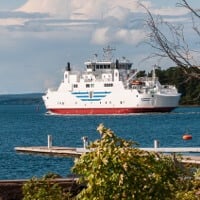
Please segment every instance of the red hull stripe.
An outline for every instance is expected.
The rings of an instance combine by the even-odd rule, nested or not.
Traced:
[[[84,109],[80,108],[74,109],[64,109],[58,108],[47,109],[52,113],[64,115],[73,114],[81,115],[102,114],[121,114],[138,113],[155,112],[169,112],[176,108],[174,107],[159,107],[155,108],[156,107],[152,108],[90,108]]]

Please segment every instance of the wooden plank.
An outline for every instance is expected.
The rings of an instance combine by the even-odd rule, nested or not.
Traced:
[[[162,148],[160,147],[156,148],[139,148],[139,149],[147,151],[151,151],[165,153],[196,153],[200,152],[200,148],[198,147],[171,147],[173,148],[167,147],[168,148],[164,147]]]
[[[32,153],[43,154],[52,155],[63,156],[78,157],[84,152],[81,147],[79,151],[79,148],[63,147],[49,147],[51,148],[45,147],[15,147],[15,149],[17,152],[26,153]]]

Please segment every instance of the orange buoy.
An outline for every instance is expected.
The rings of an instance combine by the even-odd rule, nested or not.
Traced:
[[[184,134],[182,138],[184,139],[182,140],[191,140],[192,139],[192,135],[188,134]]]

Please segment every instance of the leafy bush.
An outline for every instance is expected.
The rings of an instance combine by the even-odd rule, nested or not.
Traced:
[[[24,197],[23,200],[65,200],[69,199],[69,194],[66,194],[60,186],[56,183],[52,183],[52,175],[49,174],[41,178],[38,178],[34,177],[28,181],[28,182],[23,185],[23,193]],[[53,176],[54,178],[58,176]]]
[[[131,200],[138,199],[149,200],[147,199],[160,200],[175,199],[175,192],[179,185],[179,179],[181,171],[172,158],[168,156],[164,156],[160,154],[143,151],[135,147],[136,143],[117,137],[112,130],[106,128],[101,124],[97,129],[101,135],[101,139],[94,142],[89,147],[92,151],[86,154],[83,154],[80,158],[76,160],[72,171],[82,176],[79,180],[82,183],[86,181],[87,185],[86,189],[82,190],[78,196],[79,199],[85,200],[118,199]]]

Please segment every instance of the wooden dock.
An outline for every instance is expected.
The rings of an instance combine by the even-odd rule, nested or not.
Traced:
[[[139,149],[147,151],[151,151],[163,153],[200,153],[200,148],[198,147],[155,147],[153,148],[139,148]]]
[[[15,147],[15,151],[22,153],[35,154],[40,154],[52,156],[73,157],[80,157],[82,154],[91,151],[87,148],[88,142],[88,137],[86,136],[82,137],[83,144],[83,148],[75,147],[63,147],[53,146],[52,143],[52,136],[48,134],[47,146],[42,146],[22,147]],[[200,164],[200,155],[198,156],[193,156],[192,153],[196,153],[200,153],[200,149],[200,147],[166,147],[162,147],[158,146],[160,145],[159,141],[155,140],[154,141],[154,147],[152,148],[138,148],[141,150],[153,152],[164,153],[169,153],[173,155],[174,156],[178,153],[182,155],[183,159],[181,161],[187,163]],[[183,155],[189,153],[191,155]]]
[[[86,148],[66,147],[50,146],[52,147],[44,146],[34,146],[30,147],[15,147],[16,152],[33,153],[52,154],[56,155],[71,156],[79,156],[83,153],[89,152],[90,151]],[[161,147],[152,148],[138,148],[138,149],[146,151],[156,152],[165,153],[200,153],[200,148],[198,147]]]
[[[52,146],[51,147],[45,146],[33,146],[31,147],[15,147],[15,151],[20,153],[37,154],[53,156],[70,157],[78,157],[84,153],[89,152],[89,150],[85,148],[66,147],[62,147]],[[138,148],[141,150],[149,151],[153,152],[166,153],[170,153],[174,155],[178,153],[181,154],[183,159],[182,158],[181,162],[186,163],[196,164],[200,164],[200,155],[198,156],[193,156],[192,153],[196,153],[200,153],[200,152],[200,148],[196,147],[190,147],[170,148],[165,148],[156,147],[152,148]],[[191,155],[185,155],[185,153],[189,153]]]
[[[88,150],[83,148],[65,147],[61,147],[53,146],[49,147],[45,146],[34,146],[30,147],[15,147],[15,151],[23,153],[36,154],[41,154],[53,156],[59,156],[74,157],[78,157],[82,154],[86,152],[88,152]]]

